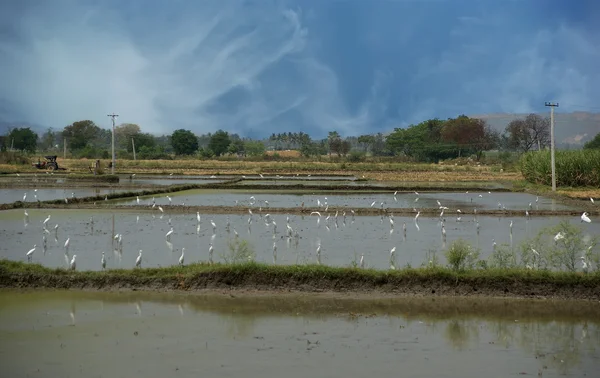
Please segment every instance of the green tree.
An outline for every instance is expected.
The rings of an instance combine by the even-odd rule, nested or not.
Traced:
[[[133,136],[134,141],[136,150],[137,151],[141,150],[141,148],[146,147],[151,151],[156,145],[156,138],[152,134],[146,133],[140,133]],[[133,146],[130,142],[127,145],[127,151],[132,153]],[[161,152],[162,154],[162,149]]]
[[[56,144],[57,135],[56,132],[54,132],[53,128],[48,128],[44,134],[41,137],[39,141],[39,148],[46,151],[54,149]]]
[[[385,142],[389,151],[395,154],[403,154],[416,160],[421,161],[436,162],[442,159],[452,158],[458,156],[458,151],[454,145],[442,142],[441,134],[445,121],[437,119],[431,119],[415,125],[411,125],[405,129],[397,128],[386,138]]]
[[[244,142],[244,146],[246,154],[253,157],[256,156],[262,156],[265,152],[265,144],[260,141],[258,141],[248,140]]]
[[[180,129],[173,132],[171,136],[171,144],[176,155],[190,155],[194,153],[198,150],[198,142],[197,138],[193,132],[188,130]]]
[[[77,121],[63,129],[62,136],[67,139],[67,145],[73,150],[78,150],[83,148],[92,143],[101,133],[101,129],[91,120],[83,120],[81,121]]]
[[[141,133],[141,128],[136,124],[129,123],[125,123],[115,127],[115,142],[120,149],[125,149],[132,152],[131,139],[134,137]],[[136,144],[136,148],[138,147]]]
[[[236,155],[241,156],[245,155],[245,146],[244,142],[240,139],[239,138],[230,142],[229,146],[228,147],[228,152]]]
[[[329,154],[331,157],[331,153],[336,153],[340,156],[339,149],[341,146],[341,138],[340,134],[336,131],[329,131],[327,140],[329,149]]]
[[[12,145],[14,149],[19,150],[31,152],[35,152],[37,145],[38,135],[34,132],[28,127],[26,128],[16,128],[11,130],[8,136],[8,141],[9,145]]]
[[[583,148],[586,149],[600,149],[600,133],[598,133],[594,138],[586,143],[585,144]]]
[[[230,138],[228,133],[222,130],[217,130],[211,137],[208,148],[213,151],[216,156],[219,156],[225,153],[228,149],[231,142]]]

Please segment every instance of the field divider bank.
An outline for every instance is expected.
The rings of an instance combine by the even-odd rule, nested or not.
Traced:
[[[571,299],[600,301],[600,273],[588,274],[517,269],[513,270],[480,270],[454,271],[447,268],[410,268],[388,271],[347,267],[331,267],[319,265],[286,265],[274,266],[252,262],[240,264],[207,264],[199,263],[182,266],[99,271],[76,271],[46,268],[40,265],[6,260],[0,260],[0,288],[33,288],[111,290],[165,290],[186,291],[215,290],[252,290],[270,292],[323,292],[380,293],[413,296],[507,297],[520,298]]]

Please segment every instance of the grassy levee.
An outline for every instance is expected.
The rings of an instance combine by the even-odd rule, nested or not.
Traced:
[[[0,288],[34,288],[116,290],[122,289],[195,291],[204,290],[226,290],[237,289],[243,291],[341,292],[372,293],[417,296],[465,296],[575,299],[600,300],[600,273],[588,274],[517,269],[505,270],[495,269],[454,271],[447,268],[411,268],[389,271],[343,267],[332,267],[316,265],[297,265],[273,266],[253,262],[237,264],[196,264],[159,268],[144,268],[125,270],[89,271],[75,271],[47,268],[40,265],[6,260],[0,260]]]

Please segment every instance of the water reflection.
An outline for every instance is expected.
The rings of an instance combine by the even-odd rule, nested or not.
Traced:
[[[574,376],[593,375],[600,358],[600,304],[588,302],[522,301],[491,299],[436,299],[414,298],[388,299],[355,299],[324,296],[239,296],[234,292],[229,295],[186,295],[146,293],[24,292],[2,291],[0,297],[0,349],[9,361],[8,372],[19,367],[19,354],[26,347],[29,355],[38,356],[34,365],[42,364],[45,358],[55,358],[50,365],[43,365],[47,373],[66,373],[69,364],[59,364],[63,370],[52,371],[61,360],[75,356],[94,366],[96,356],[110,355],[126,376],[138,371],[128,371],[130,363],[158,373],[164,368],[145,361],[161,360],[185,370],[201,365],[208,375],[218,374],[222,366],[234,363],[244,367],[246,376],[264,376],[265,370],[281,374],[299,364],[307,367],[309,375],[319,373],[317,368],[334,356],[341,366],[338,373],[345,376],[362,376],[370,371],[390,375],[397,371],[397,361],[402,360],[404,369],[412,376],[447,376],[476,377],[494,370],[494,376],[511,376],[520,374],[549,376],[570,375]],[[59,340],[67,351],[52,346],[50,340]],[[94,374],[108,374],[108,370],[102,364]],[[447,371],[447,363],[453,363],[452,372]],[[18,339],[17,347],[7,348]],[[260,368],[255,361],[264,361]],[[290,373],[294,377],[303,375]]]

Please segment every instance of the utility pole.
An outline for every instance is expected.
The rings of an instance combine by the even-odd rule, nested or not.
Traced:
[[[116,114],[109,114],[108,116],[112,118],[112,159],[111,174],[115,175],[114,174],[114,171],[116,162],[115,155],[115,118],[119,116]]]
[[[551,107],[551,131],[550,129],[551,137],[551,162],[552,184],[552,191],[556,192],[556,184],[555,161],[555,148],[554,125],[554,108],[560,105],[557,103],[545,102],[545,106]]]

